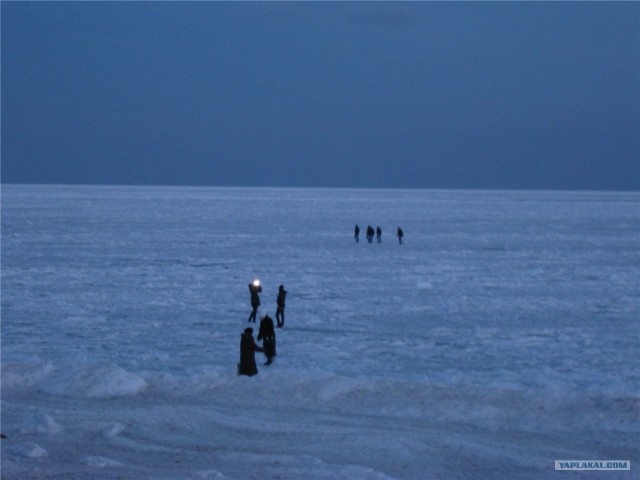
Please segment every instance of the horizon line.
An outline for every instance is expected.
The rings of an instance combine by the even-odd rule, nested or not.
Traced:
[[[410,191],[454,191],[477,192],[518,192],[597,193],[640,193],[640,186],[637,190],[618,189],[614,190],[608,189],[594,189],[572,188],[563,189],[549,188],[533,188],[493,187],[489,188],[473,187],[369,187],[355,186],[351,187],[337,186],[288,186],[224,185],[164,184],[121,184],[99,183],[39,183],[17,182],[0,182],[0,187],[11,186],[56,187],[93,187],[116,188],[169,188],[206,189],[258,189],[319,190],[382,190],[399,191],[403,190]]]

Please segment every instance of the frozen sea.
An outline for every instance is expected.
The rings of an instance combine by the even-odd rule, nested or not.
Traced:
[[[636,193],[114,187],[2,185],[1,311],[2,411],[2,479],[640,479],[640,195]],[[248,282],[258,277],[264,285],[260,312],[274,316],[278,284],[288,289],[285,329],[278,330],[278,357],[269,368],[258,353],[259,376],[237,377],[240,335],[250,312]],[[630,472],[555,472],[555,460],[631,460]],[[382,243],[367,244],[363,234],[368,224],[383,228]],[[394,236],[397,226],[404,228],[406,242],[400,246]],[[352,237],[356,222],[363,230],[359,244]]]

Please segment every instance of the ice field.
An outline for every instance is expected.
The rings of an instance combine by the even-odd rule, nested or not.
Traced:
[[[110,187],[2,185],[1,304],[2,417],[1,474],[4,479],[620,479],[640,479],[640,194],[634,193]],[[285,328],[277,331],[278,357],[268,368],[261,353],[256,356],[260,373],[253,378],[236,376],[240,337],[250,311],[248,283],[256,277],[263,282],[261,313],[274,317],[278,284],[288,289]],[[555,472],[555,460],[631,460],[630,472]],[[383,228],[382,243],[367,243],[363,234],[368,224]],[[403,246],[393,237],[398,225],[406,232]],[[356,222],[362,229],[359,244],[352,237]]]

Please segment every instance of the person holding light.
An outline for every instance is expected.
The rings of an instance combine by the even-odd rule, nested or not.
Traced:
[[[256,323],[257,312],[259,307],[261,303],[260,300],[259,293],[262,292],[262,287],[259,280],[257,279],[248,285],[250,291],[252,311],[248,319],[248,322]]]

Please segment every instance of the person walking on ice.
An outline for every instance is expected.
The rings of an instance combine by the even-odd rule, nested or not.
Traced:
[[[372,226],[370,224],[367,228],[366,236],[367,238],[368,243],[372,243],[374,234],[375,232]]]
[[[276,318],[278,328],[282,328],[284,326],[285,314],[284,316],[286,298],[287,292],[284,287],[284,285],[280,285],[277,297],[277,301]]]
[[[396,235],[397,237],[400,245],[404,244],[403,243],[403,238],[404,234],[402,229],[399,227],[398,226]]]

